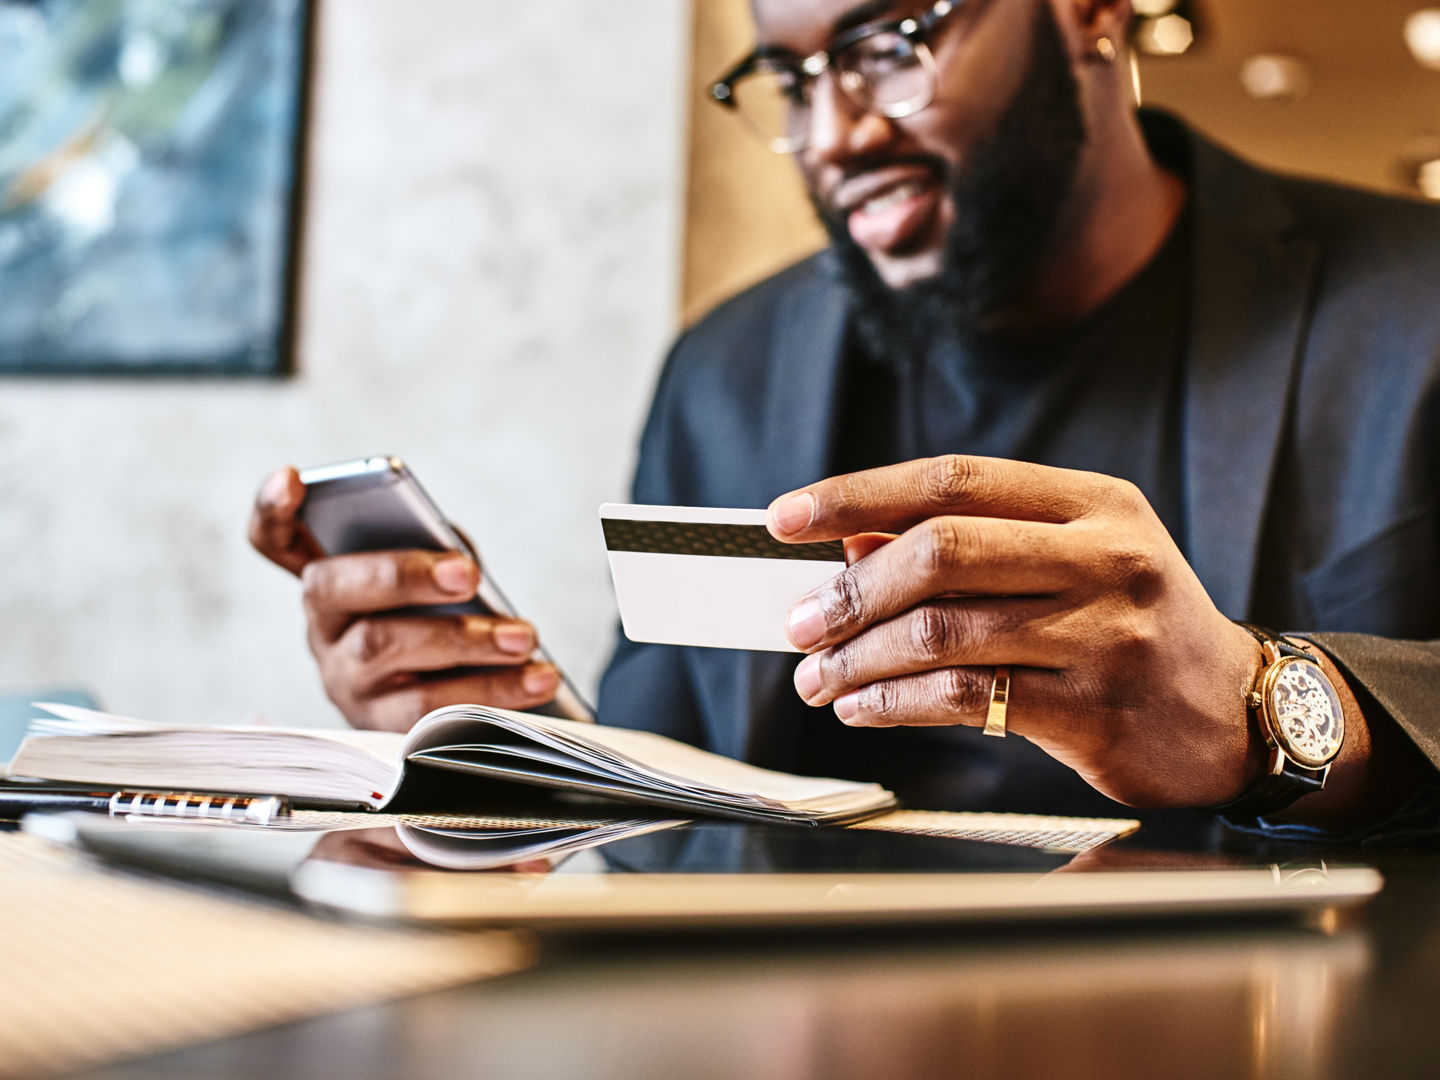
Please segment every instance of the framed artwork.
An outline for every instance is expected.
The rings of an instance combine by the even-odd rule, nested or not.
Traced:
[[[0,0],[0,374],[282,374],[290,371],[297,225],[312,1],[297,0]]]

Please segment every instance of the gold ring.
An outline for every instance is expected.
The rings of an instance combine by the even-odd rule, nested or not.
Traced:
[[[989,706],[983,733],[990,736],[1006,737],[1006,717],[1009,693],[1010,671],[1009,666],[997,666],[994,670],[994,679],[992,683]]]

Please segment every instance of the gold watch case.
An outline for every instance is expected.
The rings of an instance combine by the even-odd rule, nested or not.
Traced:
[[[1269,642],[1264,646],[1267,662],[1259,687],[1251,693],[1249,703],[1259,714],[1261,730],[1269,747],[1280,750],[1295,763],[1308,768],[1324,768],[1337,756],[1343,743],[1345,728],[1343,710],[1337,692],[1319,664],[1312,659],[1282,654]]]

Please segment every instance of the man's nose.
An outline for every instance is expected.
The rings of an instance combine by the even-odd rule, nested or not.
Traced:
[[[817,78],[812,89],[812,96],[808,152],[818,163],[843,164],[868,156],[893,136],[893,123],[888,117],[863,108],[842,90],[838,80],[842,77],[831,71],[825,71]]]

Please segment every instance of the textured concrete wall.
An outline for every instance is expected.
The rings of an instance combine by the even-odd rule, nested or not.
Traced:
[[[478,0],[327,0],[320,8],[298,376],[284,382],[0,382],[0,692],[57,684],[88,684],[115,710],[171,721],[229,721],[260,713],[282,723],[335,723],[305,650],[296,583],[249,551],[243,532],[249,501],[260,478],[277,463],[311,464],[382,452],[405,455],[443,506],[474,535],[499,579],[582,683],[593,686],[610,644],[613,607],[595,506],[625,492],[636,434],[662,352],[674,327],[683,161],[687,7],[672,0],[558,0],[541,6]]]

